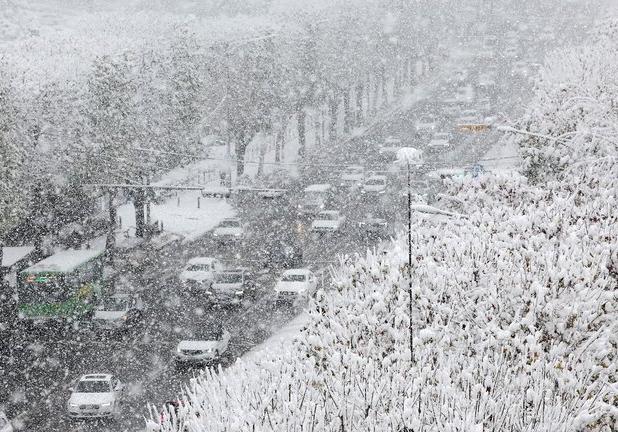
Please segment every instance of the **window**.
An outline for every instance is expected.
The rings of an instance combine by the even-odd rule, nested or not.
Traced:
[[[287,274],[282,277],[282,281],[287,282],[302,282],[306,281],[307,277],[305,274]]]
[[[110,392],[111,389],[109,381],[84,380],[79,382],[76,388],[76,392],[81,393],[105,393]]]
[[[384,185],[385,183],[384,179],[370,179],[366,181],[366,185]]]
[[[209,264],[192,264],[187,267],[187,271],[194,272],[207,272],[211,270],[211,265]]]
[[[334,221],[338,220],[338,215],[335,213],[320,213],[319,218],[320,220],[329,221]]]
[[[62,283],[63,279],[57,275],[29,275],[23,280],[18,292],[19,303],[28,304],[61,303],[67,300],[70,293]]]
[[[214,279],[215,283],[233,284],[242,283],[243,281],[243,277],[242,273],[231,272],[229,273],[219,273],[215,275]]]

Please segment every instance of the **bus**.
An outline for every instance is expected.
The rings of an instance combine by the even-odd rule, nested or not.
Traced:
[[[92,315],[96,299],[102,294],[103,286],[103,269],[104,249],[69,249],[57,253],[27,268],[19,273],[17,292],[17,310],[19,318],[25,323],[43,323],[56,322],[62,324],[76,323],[83,319],[87,319]]]

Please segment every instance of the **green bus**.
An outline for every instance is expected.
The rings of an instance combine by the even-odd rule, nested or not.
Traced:
[[[96,298],[101,295],[103,287],[103,267],[104,249],[69,249],[57,253],[27,268],[19,273],[17,292],[17,310],[19,318],[25,322],[44,322],[55,321],[65,324],[76,322],[89,317],[93,311]]]

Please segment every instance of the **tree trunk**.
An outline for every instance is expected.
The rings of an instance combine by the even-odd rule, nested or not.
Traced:
[[[383,96],[381,106],[387,106],[389,102],[388,88],[387,84],[387,80],[386,67],[382,64],[380,70],[379,84],[381,88],[382,98]]]
[[[285,125],[283,127],[277,130],[275,136],[275,161],[276,163],[281,162],[282,143],[283,137],[283,130],[285,129]]]
[[[112,190],[109,190],[108,195],[108,200],[109,224],[106,241],[106,261],[110,264],[113,260],[115,244],[115,234],[117,211],[113,202],[115,194]]]
[[[363,109],[363,105],[364,85],[362,80],[360,80],[356,87],[356,113],[355,117],[356,117],[355,121],[357,125],[362,124],[364,120]]]
[[[145,216],[144,207],[145,203],[144,190],[143,188],[138,188],[135,192],[133,203],[134,204],[135,214],[136,232],[135,234],[137,238],[143,238],[145,229]]]
[[[352,118],[351,114],[350,103],[350,87],[346,87],[343,94],[344,119],[343,129],[344,133],[349,133],[350,131]]]
[[[297,107],[297,129],[298,133],[299,145],[298,153],[299,157],[303,157],[305,153],[306,139],[306,113],[303,105],[299,104]]]
[[[374,74],[374,83],[373,81],[374,91],[373,103],[372,112],[372,116],[375,116],[379,107],[380,103],[380,80],[379,73]]]
[[[329,142],[334,142],[337,138],[337,129],[336,131],[337,124],[338,108],[338,104],[337,97],[333,94],[329,100],[329,115],[330,119],[329,128]]]

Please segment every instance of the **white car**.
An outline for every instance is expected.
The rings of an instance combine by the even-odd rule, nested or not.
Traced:
[[[365,170],[363,166],[357,165],[351,165],[346,168],[341,175],[341,186],[345,187],[354,188],[360,187],[362,185],[365,174]]]
[[[426,133],[430,133],[434,132],[437,127],[437,123],[436,119],[432,116],[421,116],[415,123],[415,129],[417,133],[421,134]]]
[[[12,425],[5,413],[2,411],[0,411],[0,432],[13,432],[14,430]]]
[[[428,144],[427,148],[429,152],[440,152],[446,150],[448,150],[451,146],[452,137],[450,133],[443,132],[439,132],[434,134],[432,138]]]
[[[379,155],[387,155],[394,154],[403,146],[401,139],[397,138],[398,137],[388,136],[384,141],[379,148]]]
[[[206,292],[208,298],[211,303],[226,305],[239,305],[243,298],[247,297],[248,291],[254,286],[252,286],[250,273],[243,269],[230,270],[220,271],[215,273],[212,285]]]
[[[368,177],[365,182],[363,186],[363,192],[366,193],[377,194],[381,194],[385,193],[387,186],[387,177],[384,175],[373,175]]]
[[[482,119],[477,110],[463,110],[461,114],[456,121],[456,125],[473,124],[477,124],[482,123]]]
[[[207,288],[212,282],[215,272],[222,270],[223,266],[217,258],[211,257],[196,257],[189,260],[179,277],[183,285]]]
[[[325,210],[318,213],[315,220],[312,222],[311,229],[314,232],[322,233],[335,232],[339,231],[342,227],[345,221],[345,216],[341,215],[339,211],[333,210]]]
[[[204,365],[208,366],[220,361],[222,356],[228,351],[231,334],[220,326],[213,328],[201,328],[196,335],[190,339],[179,342],[176,349],[175,356],[175,360],[176,366],[191,365]]]
[[[104,299],[101,303],[95,307],[93,322],[96,328],[104,330],[119,330],[128,329],[138,324],[143,315],[144,307],[143,301],[137,295],[122,293],[118,293]]]
[[[245,228],[240,219],[236,218],[227,218],[222,220],[220,224],[215,228],[213,232],[213,236],[217,239],[222,241],[231,240],[238,240],[242,239],[245,235]]]
[[[124,385],[116,378],[112,375],[108,374],[88,374],[82,376],[78,381],[74,388],[71,388],[71,395],[68,401],[67,406],[68,413],[71,418],[96,418],[118,416],[120,415],[120,407],[121,397],[124,390]]]
[[[286,270],[276,284],[274,289],[276,294],[276,301],[278,304],[283,303],[289,303],[295,305],[305,301],[314,294],[317,288],[317,278],[311,270],[304,268],[292,269]]]

